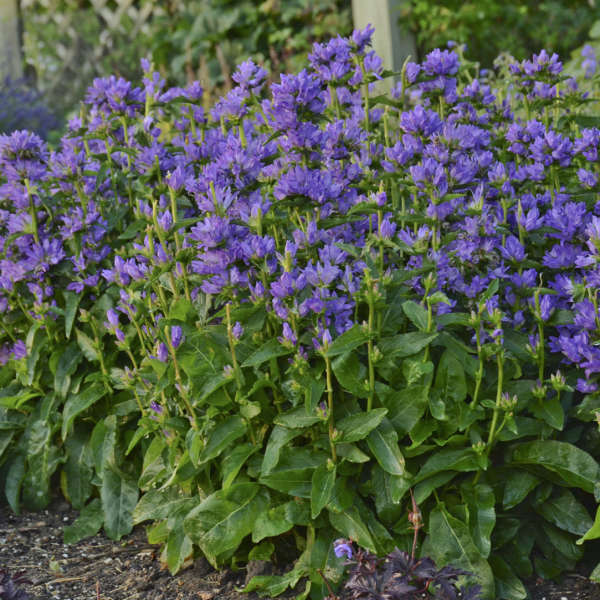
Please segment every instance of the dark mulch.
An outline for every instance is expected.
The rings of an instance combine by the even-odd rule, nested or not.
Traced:
[[[61,528],[73,522],[78,513],[63,502],[56,502],[47,510],[37,513],[12,514],[5,506],[0,506],[0,567],[13,575],[23,570],[31,583],[23,586],[33,600],[134,600],[138,599],[153,600],[257,600],[257,594],[243,594],[238,591],[250,577],[261,572],[262,564],[251,564],[249,569],[216,571],[203,559],[198,559],[174,577],[160,564],[158,547],[147,544],[144,529],[139,526],[125,539],[120,542],[110,541],[102,533],[73,545],[63,545]],[[566,575],[559,583],[537,579],[527,582],[531,600],[600,600],[600,584],[593,584],[581,573]]]

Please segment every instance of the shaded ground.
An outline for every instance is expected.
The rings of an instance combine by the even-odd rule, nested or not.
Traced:
[[[138,526],[130,536],[120,542],[113,542],[101,534],[67,547],[62,541],[62,528],[72,522],[78,514],[64,502],[54,504],[50,510],[14,516],[5,506],[0,506],[0,567],[13,575],[23,570],[31,583],[23,586],[33,600],[134,600],[138,599],[153,600],[257,600],[257,594],[242,594],[237,591],[254,574],[246,570],[217,572],[202,558],[176,576],[172,576],[159,564],[157,547],[147,544],[144,529]],[[532,600],[600,600],[600,584],[593,584],[582,574],[569,574],[560,583],[538,580],[530,581],[528,587]],[[251,565],[252,570],[260,565]]]

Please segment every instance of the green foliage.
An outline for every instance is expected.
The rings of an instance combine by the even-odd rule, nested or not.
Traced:
[[[585,0],[546,0],[539,2],[535,0],[472,0],[468,1],[454,0],[433,1],[429,0],[412,0],[404,4],[402,18],[415,33],[420,57],[437,47],[443,47],[449,41],[467,45],[469,55],[488,69],[498,55],[505,52],[521,60],[544,48],[565,57],[585,40],[593,22],[600,17],[600,8]]]
[[[132,80],[140,76],[140,58],[149,58],[172,85],[185,85],[198,79],[206,91],[206,103],[232,88],[231,76],[236,65],[250,57],[267,68],[275,81],[280,73],[299,71],[313,43],[337,33],[347,35],[351,30],[352,23],[349,3],[339,0],[138,0],[132,4],[118,0],[99,2],[67,0],[22,0],[26,61],[35,71],[38,85],[48,102],[61,115],[79,111],[79,103],[93,78],[115,74]]]

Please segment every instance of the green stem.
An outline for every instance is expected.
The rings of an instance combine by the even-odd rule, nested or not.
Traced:
[[[111,391],[110,385],[108,383],[109,379],[109,375],[105,364],[104,359],[103,353],[99,336],[97,326],[93,317],[90,321],[90,325],[92,329],[94,335],[94,339],[96,350],[98,354],[101,370],[104,380],[104,384],[107,390],[107,391]]]
[[[179,386],[179,391],[184,401],[184,403],[189,414],[190,422],[193,429],[197,431],[198,425],[195,413],[183,384],[174,346],[173,346],[170,335],[169,328],[165,326],[165,336],[170,354],[173,362],[175,373],[175,379]]]
[[[332,374],[331,362],[328,356],[324,356],[326,367],[327,397],[328,395],[328,431],[331,453],[334,464],[337,460],[334,438],[333,440],[334,432],[333,409],[333,397]]]
[[[502,396],[503,384],[503,364],[504,360],[501,352],[499,352],[497,356],[498,379],[497,384],[496,402],[493,411],[492,421],[489,432],[485,452],[487,457],[490,454],[496,433],[496,429]]]
[[[28,179],[25,179],[25,184],[29,201],[30,214],[32,219],[33,234],[35,243],[39,245],[38,224],[36,208],[31,190],[30,184]]]
[[[374,303],[373,292],[371,288],[369,288],[367,299],[369,308],[368,323],[368,332],[369,338],[367,343],[368,347],[368,362],[369,384],[369,393],[367,403],[367,411],[371,410],[373,406],[375,390],[374,353],[373,334],[375,310]],[[373,281],[369,281],[366,285],[372,285]]]

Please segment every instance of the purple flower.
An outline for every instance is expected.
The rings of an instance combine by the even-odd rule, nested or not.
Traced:
[[[162,342],[161,341],[158,345],[157,353],[157,357],[161,362],[166,363],[168,359],[168,349],[166,345]]]
[[[369,23],[365,28],[361,30],[357,29],[353,31],[352,36],[352,40],[356,46],[358,52],[362,53],[366,47],[371,45],[372,39],[375,29],[372,24]]]
[[[15,360],[19,360],[27,356],[27,351],[25,343],[21,340],[17,340],[13,345],[12,350]]]
[[[250,59],[238,65],[237,69],[231,78],[245,91],[250,91],[255,94],[258,94],[267,77],[267,71],[261,67],[258,66]]]
[[[280,343],[284,344],[288,343],[294,346],[297,344],[297,337],[294,332],[289,323],[285,322],[283,324],[283,336],[278,338]]]
[[[585,44],[581,50],[581,54],[584,59],[581,65],[585,72],[585,78],[589,79],[595,74],[598,65],[595,50],[590,44]]]
[[[598,386],[596,383],[579,378],[577,381],[576,388],[579,392],[586,394],[590,394],[598,391]]]
[[[155,401],[151,401],[150,406],[151,410],[155,412],[157,415],[161,415],[163,412],[163,407]]]
[[[458,56],[454,51],[435,49],[427,55],[422,65],[422,67],[426,74],[430,76],[441,75],[453,75],[457,73],[460,64]]]
[[[578,177],[581,184],[585,187],[592,188],[596,185],[598,177],[592,172],[582,168],[580,168],[577,172]]]
[[[170,231],[173,224],[173,219],[170,210],[165,210],[158,218],[158,223],[162,230],[166,232]]]
[[[523,261],[526,255],[525,250],[519,239],[514,236],[510,236],[506,238],[505,246],[500,248],[501,255],[508,260],[519,262]]]
[[[176,325],[171,327],[171,342],[174,349],[178,348],[184,338],[181,327]]]
[[[347,559],[351,559],[353,555],[352,543],[348,540],[343,539],[339,539],[334,542],[334,552],[337,557],[340,558],[345,555]]]
[[[237,340],[239,340],[243,334],[244,329],[240,322],[236,322],[232,329],[232,333],[234,338]]]
[[[118,314],[114,309],[110,308],[111,309],[108,309],[106,314],[107,316],[108,322],[114,327],[118,327],[119,325],[119,318]]]

